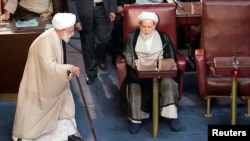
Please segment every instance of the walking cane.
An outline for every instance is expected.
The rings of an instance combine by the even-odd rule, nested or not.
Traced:
[[[87,114],[88,119],[90,126],[91,127],[94,138],[95,141],[97,141],[96,135],[94,129],[92,121],[90,115],[87,104],[86,99],[85,99],[83,91],[81,85],[79,78],[79,77],[76,76],[76,77],[80,91],[83,102],[86,108],[85,109],[85,110]]]

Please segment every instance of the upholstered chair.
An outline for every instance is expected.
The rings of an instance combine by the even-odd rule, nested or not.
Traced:
[[[164,32],[169,35],[177,53],[177,49],[178,49],[177,45],[177,41],[176,20],[176,6],[173,4],[162,3],[164,4],[128,4],[124,6],[123,37],[123,42],[125,42],[126,38],[130,32],[131,32],[137,28],[138,28],[138,24],[137,19],[139,14],[143,11],[149,11],[156,12],[159,17],[159,22],[157,26],[157,29]],[[121,86],[126,76],[126,64],[125,60],[123,56],[119,55],[116,60],[117,70],[118,70],[119,82]],[[185,71],[186,63],[185,57],[181,54],[177,54],[177,67],[184,72]],[[181,77],[179,84],[179,99],[181,99],[183,92],[183,85],[184,73],[182,73],[180,77]]]
[[[238,57],[250,57],[250,29],[250,1],[242,0],[233,1],[233,0],[228,1],[216,0],[211,1],[207,0],[203,2],[202,9],[201,39],[200,44],[200,48],[195,51],[195,61],[198,81],[199,89],[199,94],[204,97],[207,102],[207,106],[205,116],[208,117],[212,116],[210,111],[211,103],[211,98],[226,97],[230,98],[232,91],[232,78],[230,75],[230,70],[220,70],[220,73],[218,73],[218,64],[216,64],[216,58],[221,57],[225,57],[232,58],[233,56]],[[250,95],[249,91],[250,85],[250,81],[249,74],[243,74],[238,76],[236,84],[237,88],[237,97],[246,100],[247,106],[246,116],[250,116]],[[249,72],[245,68],[245,72]]]

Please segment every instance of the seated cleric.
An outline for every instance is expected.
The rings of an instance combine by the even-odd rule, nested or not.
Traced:
[[[152,86],[152,78],[138,78],[136,74],[136,68],[135,59],[151,59],[174,58],[176,61],[176,55],[169,37],[165,33],[155,30],[158,22],[158,17],[156,13],[150,12],[142,12],[138,17],[139,28],[128,35],[122,53],[126,60],[127,66],[127,82],[129,85],[129,94],[128,99],[130,115],[131,120],[129,130],[130,133],[134,134],[139,132],[142,123],[142,119],[149,117],[149,113],[148,106],[152,100]],[[178,87],[177,78],[159,78],[160,106],[160,112],[162,117],[168,119],[170,126],[173,131],[177,132],[181,130],[177,111],[178,101]]]
[[[74,27],[76,19],[76,15],[69,13],[57,13],[52,20],[53,28],[46,30],[34,40],[29,49],[28,55],[26,63],[21,82],[19,87],[17,103],[12,135],[13,141],[82,141],[82,140],[76,126],[75,115],[75,106],[69,82],[73,76],[79,77],[80,73],[80,68],[70,64],[64,64],[63,59],[64,61],[62,41],[68,42],[74,34]]]

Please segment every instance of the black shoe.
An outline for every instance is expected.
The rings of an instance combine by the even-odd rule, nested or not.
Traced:
[[[82,141],[84,140],[80,137],[75,135],[70,135],[72,136],[68,136],[68,141]]]
[[[179,119],[178,118],[176,119],[170,119],[170,126],[171,130],[175,132],[179,132],[181,129],[181,127]]]
[[[107,68],[105,61],[99,60],[98,63],[99,68],[104,71],[108,69]]]
[[[94,82],[96,77],[89,75],[88,75],[86,79],[86,83],[89,84],[95,83]]]
[[[130,124],[129,131],[131,134],[135,134],[139,132],[141,127],[141,123],[133,123],[131,122]]]

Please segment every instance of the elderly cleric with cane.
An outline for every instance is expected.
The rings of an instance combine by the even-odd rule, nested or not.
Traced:
[[[152,96],[151,92],[152,80],[151,78],[137,78],[136,70],[135,59],[154,59],[171,58],[176,59],[176,55],[172,44],[170,39],[167,34],[155,29],[159,20],[157,14],[153,12],[142,12],[138,17],[139,28],[133,32],[128,35],[125,45],[122,52],[126,60],[128,70],[127,79],[129,86],[129,93],[128,100],[130,112],[130,123],[129,132],[133,134],[138,133],[141,127],[142,123],[142,119],[149,117],[149,113],[148,106],[152,100],[151,96]],[[159,83],[160,101],[161,116],[169,120],[170,126],[173,131],[177,132],[181,130],[178,115],[177,109],[178,103],[178,85],[176,79],[170,78],[158,78]]]
[[[76,19],[76,15],[69,13],[57,13],[52,20],[53,28],[49,29],[44,32],[34,40],[29,49],[28,56],[22,79],[19,87],[16,111],[14,121],[12,138],[15,141],[82,141],[81,137],[77,130],[75,118],[75,106],[69,82],[73,75],[78,77],[80,74],[80,68],[70,64],[64,64],[62,41],[68,42],[74,34],[74,26]]]

